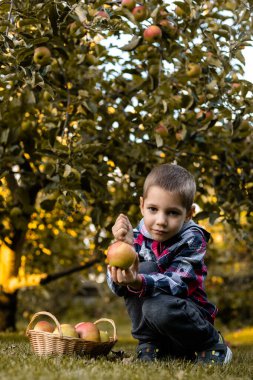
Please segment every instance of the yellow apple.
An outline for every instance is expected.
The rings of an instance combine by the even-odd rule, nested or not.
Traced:
[[[186,73],[188,77],[196,77],[200,75],[202,70],[201,71],[201,66],[199,64],[189,63],[187,68]]]
[[[103,342],[108,342],[110,339],[108,332],[103,330],[100,330],[100,341]]]
[[[46,47],[44,46],[39,47],[35,48],[34,53],[33,59],[35,63],[40,65],[43,66],[44,66],[50,63],[51,59],[51,54],[50,50]]]
[[[63,336],[77,338],[79,337],[78,333],[76,332],[75,327],[70,324],[61,324],[61,328]],[[57,335],[60,335],[57,326],[53,332],[53,333]]]
[[[136,253],[134,249],[131,245],[121,241],[118,241],[110,245],[108,249],[107,258],[109,265],[123,269],[128,269],[134,262],[136,258]]]

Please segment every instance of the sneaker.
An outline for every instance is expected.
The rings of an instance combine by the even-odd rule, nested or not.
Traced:
[[[219,341],[214,346],[209,349],[205,351],[196,353],[197,359],[196,357],[196,361],[197,363],[206,364],[228,364],[232,359],[232,352],[225,342],[224,339],[220,333],[219,334]]]
[[[160,350],[159,349],[157,346],[149,342],[147,343],[142,343],[138,345],[137,350],[137,359],[147,362],[150,361],[154,361],[158,359],[159,357]]]

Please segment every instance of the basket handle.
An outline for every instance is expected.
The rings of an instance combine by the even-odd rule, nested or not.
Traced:
[[[102,318],[98,320],[93,323],[96,324],[102,322],[108,322],[112,325],[113,329],[113,340],[117,340],[116,327],[116,326],[113,320],[112,319]]]
[[[55,323],[57,327],[59,332],[59,335],[62,339],[63,335],[59,321],[58,321],[54,315],[49,312],[45,311],[41,311],[36,313],[35,313],[32,318],[30,322],[27,327],[26,331],[26,335],[29,335],[29,331],[30,327],[35,319],[39,316],[41,315],[45,315],[51,318]]]

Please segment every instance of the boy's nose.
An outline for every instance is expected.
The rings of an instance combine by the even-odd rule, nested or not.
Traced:
[[[164,214],[160,214],[157,216],[157,220],[156,221],[158,225],[166,225],[167,223],[167,219],[165,215]]]

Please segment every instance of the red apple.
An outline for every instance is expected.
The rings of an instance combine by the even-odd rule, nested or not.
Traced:
[[[146,41],[150,43],[154,42],[160,39],[161,39],[162,35],[162,31],[161,30],[158,26],[154,25],[151,25],[151,26],[144,30],[143,36]]]
[[[89,341],[99,342],[101,341],[99,329],[98,328],[94,323],[90,322],[79,322],[75,327],[75,329],[80,338]]]
[[[168,136],[168,130],[166,126],[162,123],[160,123],[155,129],[155,133],[156,133],[162,137],[164,137]]]
[[[141,6],[137,6],[133,8],[132,13],[136,21],[140,21],[140,22],[145,20],[147,18],[148,14],[146,6],[142,5]]]
[[[131,245],[121,241],[118,241],[109,246],[107,255],[107,259],[109,263],[109,265],[123,269],[128,269],[134,262],[136,258],[136,253],[134,249]]]
[[[95,15],[95,17],[98,17],[104,19],[110,19],[110,18],[109,14],[105,11],[98,11]]]
[[[35,48],[34,53],[33,59],[35,63],[40,65],[43,66],[44,66],[50,63],[51,58],[51,54],[50,50],[46,47],[44,46],[39,47]]]
[[[213,112],[211,110],[207,111],[200,110],[196,115],[196,117],[198,121],[206,123],[207,122],[212,120],[213,118]]]
[[[177,32],[177,28],[175,24],[167,19],[163,19],[159,21],[159,24],[170,37],[175,36],[175,35]]]
[[[55,327],[49,322],[47,321],[42,321],[44,320],[37,322],[35,326],[34,325],[34,330],[37,331],[42,331],[51,333],[53,332]]]
[[[122,0],[121,2],[121,6],[130,10],[132,10],[136,5],[136,1],[134,0]]]

